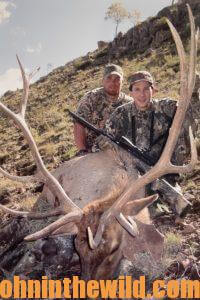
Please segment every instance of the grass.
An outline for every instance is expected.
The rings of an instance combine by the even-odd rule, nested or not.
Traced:
[[[1,179],[3,178],[3,180],[0,180],[0,189],[1,193],[3,190],[4,189],[6,188],[7,190],[11,189],[12,190],[16,188],[20,188],[24,186],[24,183],[19,182],[10,180],[11,179],[6,178],[2,176]]]
[[[165,241],[163,258],[164,256],[167,259],[172,259],[176,258],[176,257],[179,252],[181,248],[182,241],[181,236],[172,232],[167,232],[165,236]]]
[[[20,201],[20,206],[22,207],[24,211],[31,211],[32,208],[36,202],[38,198],[38,195],[28,195],[24,197],[23,198],[21,202]]]

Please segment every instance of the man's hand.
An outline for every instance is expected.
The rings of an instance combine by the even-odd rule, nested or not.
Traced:
[[[98,146],[100,150],[104,150],[111,149],[115,148],[115,143],[111,141],[108,137],[101,135],[98,138],[97,136],[96,143]]]
[[[76,154],[76,156],[83,156],[89,153],[87,149],[81,149],[83,150],[79,150]]]

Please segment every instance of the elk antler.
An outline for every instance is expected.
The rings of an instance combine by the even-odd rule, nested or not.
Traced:
[[[52,232],[64,224],[73,221],[79,221],[82,216],[82,210],[72,202],[70,198],[66,194],[62,187],[56,179],[45,167],[35,142],[29,129],[25,121],[25,115],[27,102],[29,91],[30,80],[39,69],[39,68],[33,72],[28,76],[26,76],[24,69],[17,55],[17,60],[19,64],[23,80],[23,91],[24,89],[22,100],[21,98],[19,113],[14,113],[2,103],[0,101],[0,109],[10,118],[14,120],[14,121],[22,131],[29,145],[32,154],[37,166],[37,173],[33,176],[22,176],[24,177],[10,175],[9,173],[0,168],[0,173],[9,178],[10,179],[24,182],[33,181],[37,181],[42,182],[47,184],[49,189],[55,194],[58,199],[60,203],[59,207],[49,212],[45,213],[34,213],[18,211],[15,211],[4,206],[0,204],[0,208],[6,212],[12,214],[26,217],[37,218],[41,218],[60,214],[64,214],[65,216],[56,222],[52,223],[50,227],[46,228],[42,234],[47,234]]]
[[[180,98],[174,119],[170,129],[168,139],[163,152],[159,160],[154,167],[141,177],[131,182],[130,186],[120,197],[101,217],[99,225],[94,239],[93,240],[91,230],[89,230],[90,245],[92,249],[98,246],[101,240],[106,225],[110,217],[114,215],[124,228],[126,225],[123,217],[120,217],[120,212],[127,201],[129,201],[131,196],[143,187],[156,179],[168,173],[183,173],[190,172],[194,167],[198,160],[197,157],[197,153],[194,139],[191,128],[189,128],[189,132],[191,148],[191,160],[189,164],[184,166],[176,166],[171,164],[171,157],[177,142],[178,137],[180,133],[185,114],[187,110],[191,97],[195,82],[196,71],[195,73],[196,65],[197,45],[199,30],[195,33],[195,27],[193,15],[189,5],[187,4],[191,29],[191,45],[189,66],[187,66],[186,57],[182,42],[178,33],[170,21],[166,20],[172,33],[177,49],[180,61],[180,80],[181,84],[180,91]],[[132,232],[129,227],[129,232],[134,235],[134,227]]]

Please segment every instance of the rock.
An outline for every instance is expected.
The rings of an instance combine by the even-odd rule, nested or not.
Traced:
[[[98,41],[97,44],[98,44],[98,48],[99,50],[103,49],[108,46],[109,43],[104,41]]]
[[[158,13],[156,17],[151,18],[135,26],[129,30],[125,34],[119,33],[115,39],[110,43],[110,49],[109,54],[114,58],[118,57],[124,53],[133,53],[137,52],[142,53],[151,47],[154,48],[158,48],[164,42],[168,42],[172,41],[172,36],[165,19],[167,17],[173,24],[181,34],[182,38],[188,38],[189,32],[182,25],[182,21],[183,19],[188,21],[187,10],[185,3],[181,2],[181,3],[175,6],[169,6],[163,9]],[[198,19],[198,12],[200,8],[199,0],[187,0],[196,18],[196,25],[198,26],[200,22],[200,18]],[[101,46],[101,42],[104,43],[103,41],[99,41],[98,47]]]

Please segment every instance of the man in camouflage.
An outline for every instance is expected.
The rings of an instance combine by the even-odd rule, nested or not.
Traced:
[[[104,72],[103,81],[103,87],[98,88],[91,91],[87,93],[82,99],[78,107],[77,111],[77,115],[83,118],[90,123],[100,129],[104,128],[105,123],[112,113],[117,107],[133,100],[128,96],[121,92],[122,83],[123,79],[123,72],[121,67],[117,65],[113,64],[108,64],[105,68]],[[88,130],[78,123],[75,123],[74,128],[74,134],[75,142],[80,154],[91,152],[92,147],[97,136],[94,132]]]
[[[123,136],[127,137],[132,143],[145,152],[154,159],[158,160],[164,147],[168,136],[168,132],[175,114],[177,105],[177,101],[171,100],[170,99],[156,100],[152,98],[154,91],[155,93],[154,80],[150,73],[145,71],[135,72],[131,77],[129,88],[133,101],[118,107],[107,121],[104,129],[107,134],[118,140]],[[175,164],[183,164],[187,158],[189,146],[188,132],[189,124],[194,125],[191,108],[189,108],[183,126],[176,148],[173,154],[172,161]],[[181,215],[189,203],[184,197],[185,196],[179,197],[175,208],[174,203],[170,203],[179,215]],[[105,145],[111,142],[101,137],[98,142],[100,149],[105,148]],[[163,198],[169,201],[171,200],[170,193],[171,193],[170,189],[164,188]],[[171,184],[175,184],[176,179],[174,175],[169,177]],[[159,191],[163,189],[158,187]]]
[[[152,98],[153,94],[155,90],[154,86],[154,82],[151,74],[145,71],[141,71],[133,74],[130,81],[129,90],[134,101],[118,107],[107,122],[106,125],[106,133],[119,140],[121,136],[125,136],[139,148],[158,160],[161,154],[168,136],[168,132],[175,114],[177,105],[177,101],[168,99],[157,100]],[[188,110],[177,145],[172,158],[172,162],[179,165],[184,163],[189,153],[190,145],[188,131],[189,125],[194,123],[192,116],[191,106]]]

